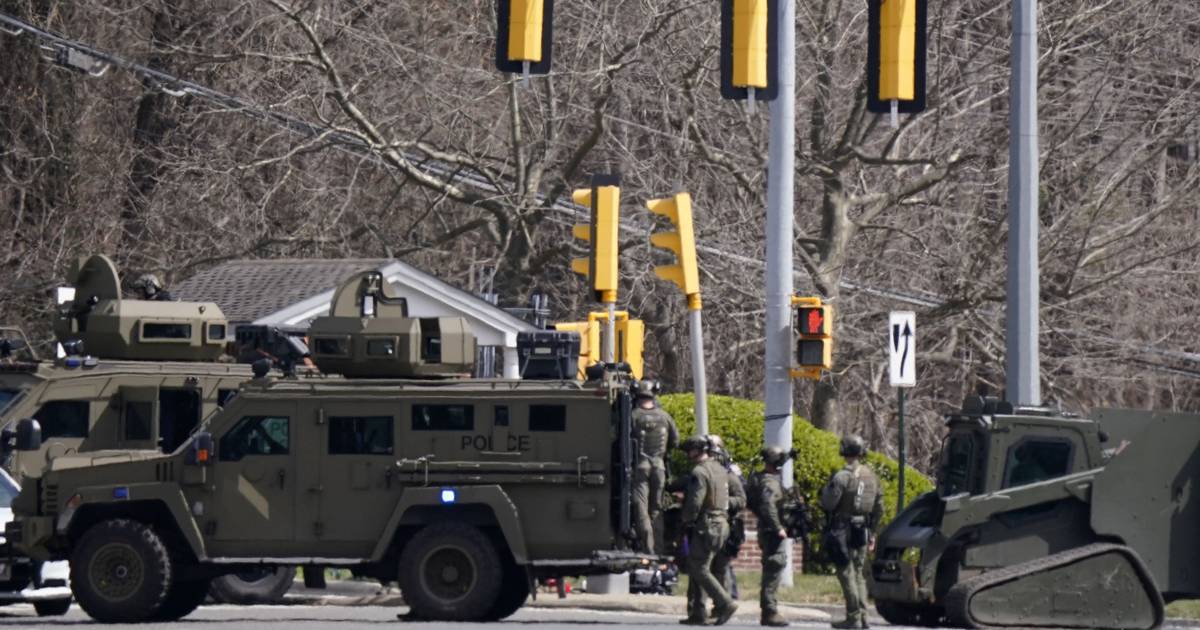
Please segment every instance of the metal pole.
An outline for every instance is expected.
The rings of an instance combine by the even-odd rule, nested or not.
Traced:
[[[899,440],[899,447],[898,496],[896,512],[898,514],[903,509],[905,502],[905,478],[906,456],[906,439],[904,417],[904,409],[906,392],[906,388],[900,387],[898,391]]]
[[[607,318],[603,360],[606,364],[615,362],[615,302],[611,301],[607,303]]]
[[[793,342],[790,314],[790,300],[793,289],[793,196],[795,120],[795,1],[785,0],[778,3],[778,64],[779,82],[778,97],[770,104],[770,126],[766,236],[765,408],[764,442],[790,450],[792,442],[792,407],[793,387],[790,372]],[[793,468],[790,460],[782,470],[784,486],[791,487],[793,478]],[[791,546],[788,547],[788,569],[783,576],[784,585],[793,585]]]
[[[692,367],[695,397],[694,410],[697,435],[706,435],[709,431],[706,395],[706,383],[701,311],[699,307],[699,295],[695,295],[696,307],[689,311],[690,329],[690,338],[692,354]],[[694,296],[689,295],[689,309]]]
[[[1039,156],[1038,151],[1037,99],[1037,0],[1013,0],[1010,109],[1009,225],[1006,328],[1007,362],[1006,370],[1007,400],[1015,405],[1041,405],[1038,344],[1039,328],[1038,201]]]

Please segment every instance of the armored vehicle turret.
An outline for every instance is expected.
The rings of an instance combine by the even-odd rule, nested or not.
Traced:
[[[475,361],[475,339],[466,320],[459,317],[409,318],[405,299],[394,295],[393,290],[378,271],[367,271],[352,277],[335,292],[328,316],[318,318],[310,325],[309,336],[313,359],[323,372],[354,378],[411,378],[469,376]]]
[[[962,410],[947,417],[936,491],[923,495],[899,514],[878,538],[869,589],[880,613],[892,623],[986,627],[1009,626],[1029,627],[1152,628],[1163,623],[1163,600],[1200,597],[1200,573],[1193,569],[1200,558],[1200,503],[1191,500],[1190,491],[1200,477],[1200,414],[1098,409],[1086,418],[1046,409],[1023,409],[1001,401],[971,397]]]

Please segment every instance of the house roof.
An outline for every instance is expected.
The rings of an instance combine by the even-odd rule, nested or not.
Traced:
[[[209,301],[217,303],[231,323],[248,323],[267,316],[313,296],[336,288],[340,282],[357,272],[368,269],[376,269],[392,261],[388,259],[282,259],[278,260],[242,260],[230,261],[204,271],[168,288],[174,298],[187,301]]]

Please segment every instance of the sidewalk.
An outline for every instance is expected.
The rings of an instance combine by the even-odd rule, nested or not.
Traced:
[[[568,608],[616,612],[634,612],[677,616],[683,619],[686,609],[686,599],[681,596],[647,595],[603,595],[583,593],[571,593],[564,599],[560,599],[553,593],[538,593],[537,599],[528,601],[526,607],[551,609],[558,608]],[[831,615],[826,611],[812,607],[804,607],[780,603],[780,612],[788,621],[831,621]],[[738,610],[734,619],[757,622],[761,616],[758,601],[744,601],[738,601]]]

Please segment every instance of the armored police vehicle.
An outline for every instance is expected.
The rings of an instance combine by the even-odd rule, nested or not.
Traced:
[[[1002,401],[973,397],[947,419],[936,492],[923,495],[901,512],[878,538],[869,589],[881,614],[894,624],[948,624],[962,627],[1037,626],[1107,628],[1151,628],[1162,624],[1164,600],[1200,597],[1200,505],[1193,492],[1200,477],[1200,414],[1130,410],[1096,410],[1089,419],[1040,408],[1016,408]]]
[[[330,317],[316,320],[310,332],[314,358],[325,373],[341,365],[347,378],[254,379],[174,452],[82,453],[60,457],[13,502],[18,521],[7,532],[22,551],[40,559],[70,559],[74,596],[89,616],[108,623],[177,619],[193,610],[211,578],[249,567],[316,564],[351,568],[358,575],[399,582],[415,618],[441,620],[484,620],[504,618],[522,606],[536,577],[624,571],[650,559],[630,551],[629,493],[632,447],[628,375],[611,372],[592,382],[441,379],[434,376],[459,373],[474,356],[474,338],[463,320],[412,321],[398,299],[376,290],[377,275],[362,274],[336,292]],[[370,374],[388,374],[392,379],[362,378]]]

